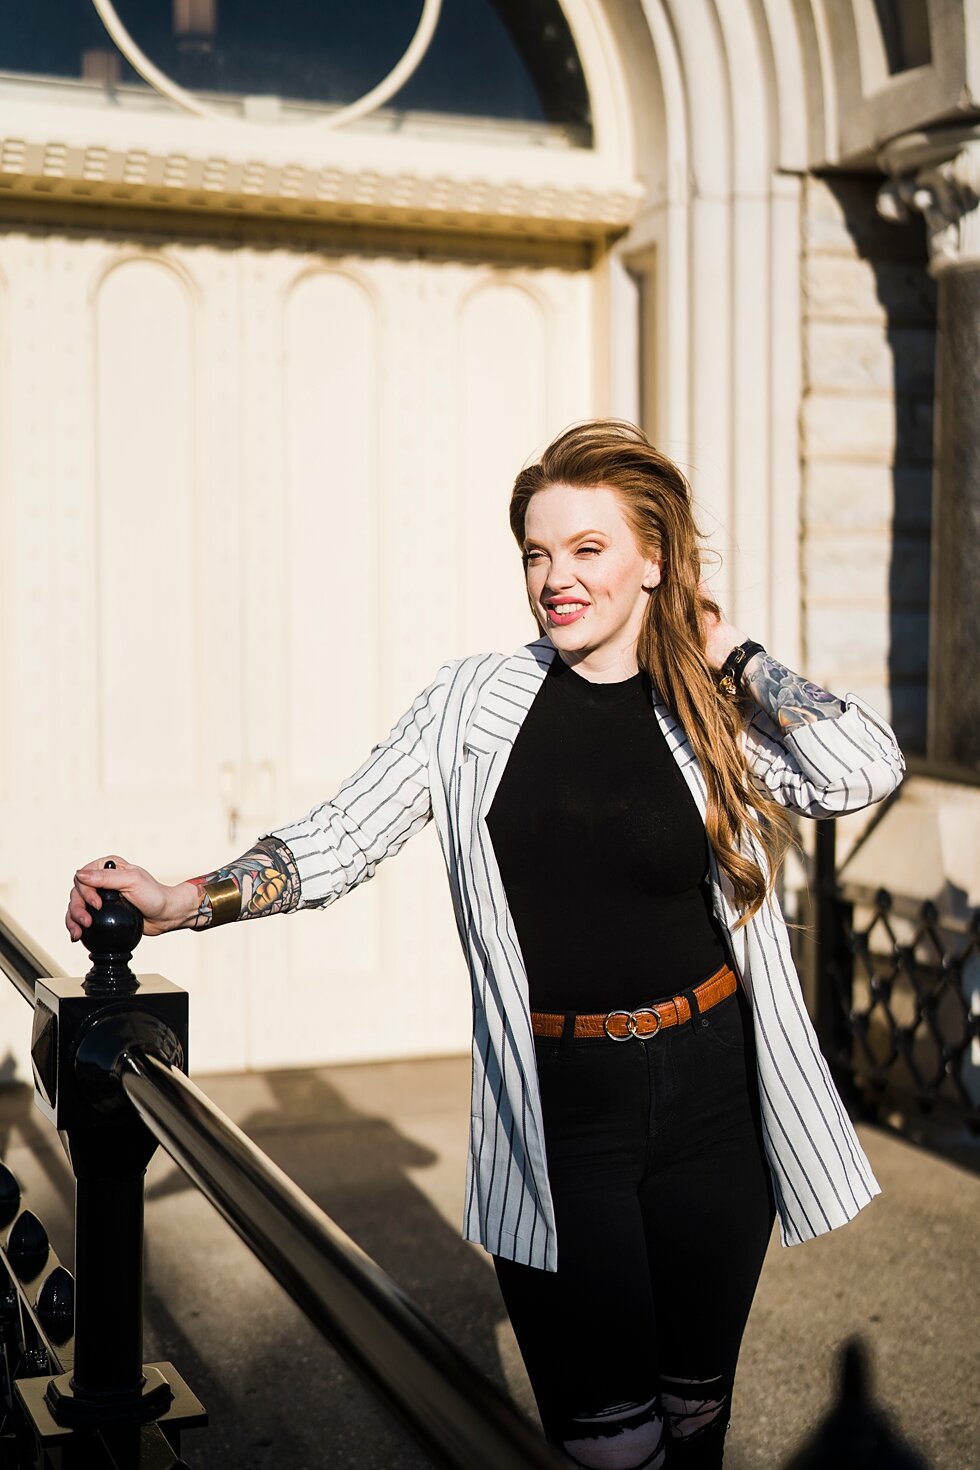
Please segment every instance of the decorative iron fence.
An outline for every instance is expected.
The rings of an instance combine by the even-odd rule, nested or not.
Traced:
[[[896,1108],[980,1131],[980,1012],[972,1008],[971,996],[980,994],[980,911],[966,923],[941,914],[934,903],[903,899],[882,888],[871,890],[841,881],[835,867],[835,823],[821,822],[817,831],[818,977],[816,1020],[822,1046],[838,1080],[854,1101],[875,1113]]]

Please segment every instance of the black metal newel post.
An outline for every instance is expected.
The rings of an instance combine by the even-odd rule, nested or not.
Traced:
[[[853,956],[848,943],[850,908],[840,895],[836,867],[836,824],[832,819],[816,823],[815,885],[817,896],[817,984],[815,1024],[820,1043],[839,1087],[849,1100],[853,1096],[853,1081],[849,1061],[851,1038],[848,1021],[852,1002]]]
[[[76,1179],[75,1230],[75,1363],[67,1389],[55,1379],[48,1392],[48,1403],[64,1423],[86,1417],[92,1407],[142,1415],[145,1380],[142,1364],[142,1270],[144,1214],[143,1187],[145,1168],[156,1146],[152,1137],[134,1126],[112,1129],[111,1118],[68,1131],[68,1149]],[[84,940],[94,962],[81,986],[90,1001],[106,1003],[138,993],[139,984],[128,965],[142,932],[142,916],[117,894],[101,890],[103,904]],[[147,1410],[168,1399],[167,1386],[154,1382]]]
[[[824,1052],[833,1052],[834,1046],[838,1007],[832,976],[835,919],[834,908],[836,893],[836,829],[832,819],[815,823],[815,882],[817,917],[816,951],[817,985],[814,1022]]]
[[[75,1223],[75,1361],[67,1392],[57,1378],[47,1395],[56,1416],[67,1422],[85,1417],[91,1407],[98,1411],[109,1407],[113,1414],[140,1415],[170,1401],[169,1388],[156,1378],[150,1395],[144,1394],[145,1380],[142,1359],[143,1183],[146,1160],[131,1146],[123,1146],[118,1164],[120,1176],[112,1177],[92,1154],[89,1141],[79,1150],[76,1138],[71,1141],[72,1161],[76,1170]]]
[[[146,1366],[143,1362],[143,1268],[144,1174],[157,1143],[125,1098],[113,1067],[123,1048],[138,1042],[180,1069],[186,1064],[187,994],[158,975],[137,979],[128,966],[144,925],[140,913],[116,892],[100,890],[102,905],[82,938],[94,962],[84,979],[38,979],[36,990],[32,1053],[38,1107],[60,1131],[76,1178],[74,1327],[74,1370],[51,1378],[44,1387],[29,1379],[18,1388],[41,1442],[64,1437],[74,1429],[104,1429],[165,1419],[172,1434],[182,1423],[204,1421],[200,1404],[187,1416],[187,1389],[170,1365]],[[182,1403],[173,1410],[175,1389]]]
[[[558,1465],[550,1448],[387,1276],[185,1077],[187,995],[157,975],[134,977],[127,964],[141,932],[141,917],[116,897],[106,893],[85,937],[95,963],[83,981],[46,976],[27,942],[19,945],[17,972],[36,1003],[32,1049],[37,1105],[62,1135],[76,1178],[76,1288],[50,1248],[42,1224],[21,1206],[18,1182],[0,1165],[0,1266],[17,1277],[10,1303],[20,1315],[16,1432],[33,1437],[31,1464],[48,1463],[49,1446],[65,1470],[91,1470],[96,1462],[124,1470],[187,1470],[177,1456],[180,1429],[207,1423],[205,1411],[171,1364],[142,1364],[142,1278],[143,1174],[158,1140],[317,1326],[414,1432],[436,1463],[468,1470]],[[0,966],[8,929],[0,912]],[[0,1329],[7,1299],[0,1291]],[[7,1391],[0,1372],[0,1400]]]

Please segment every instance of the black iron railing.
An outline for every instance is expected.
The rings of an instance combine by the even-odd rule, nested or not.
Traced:
[[[410,1429],[436,1463],[457,1470],[544,1470],[559,1463],[550,1449],[494,1386],[477,1373],[413,1302],[183,1074],[187,1035],[187,994],[156,976],[137,981],[128,967],[143,921],[125,901],[103,890],[103,906],[84,938],[95,962],[84,980],[66,979],[0,910],[0,969],[34,1007],[32,1046],[36,1102],[64,1139],[76,1184],[74,1280],[55,1257],[40,1221],[25,1207],[14,1175],[0,1164],[0,1462],[20,1470],[49,1463],[46,1454],[56,1447],[60,1465],[125,1470],[178,1470],[181,1430],[206,1424],[205,1410],[171,1364],[145,1364],[142,1359],[143,1182],[146,1165],[159,1143],[182,1167],[307,1315]]]
[[[972,1062],[980,1034],[980,1015],[970,1007],[980,969],[980,911],[967,920],[940,914],[936,905],[841,881],[835,867],[835,823],[822,822],[817,833],[818,950],[817,1026],[824,1051],[838,1077],[869,1110],[911,1110],[980,1133],[980,1070]]]

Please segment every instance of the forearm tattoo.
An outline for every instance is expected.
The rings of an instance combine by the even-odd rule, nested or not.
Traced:
[[[788,669],[763,651],[750,659],[743,672],[742,683],[759,704],[784,731],[790,731],[802,725],[837,717],[844,712],[845,706],[836,696]]]
[[[203,886],[229,877],[237,884],[241,893],[241,909],[239,918],[243,920],[289,911],[298,905],[301,886],[292,855],[287,846],[270,837],[257,843],[243,855],[232,862],[212,872],[190,880],[201,889],[200,905],[193,926],[196,930],[209,927],[212,917],[211,902]]]

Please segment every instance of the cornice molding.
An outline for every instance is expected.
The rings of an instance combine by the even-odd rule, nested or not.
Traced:
[[[43,143],[0,134],[0,197],[68,198],[74,200],[239,213],[254,213],[442,228],[591,236],[621,233],[635,217],[642,199],[641,186],[598,188],[589,182],[553,184],[536,179],[494,178],[476,173],[426,172],[424,143],[419,146],[419,169],[351,168],[340,164],[319,166],[227,158],[215,153],[155,153],[147,148],[83,147],[51,139]]]
[[[528,146],[400,134],[331,133],[314,142],[286,136],[275,127],[259,128],[246,152],[240,131],[202,120],[140,115],[95,115],[66,108],[7,107],[0,129],[0,197],[21,196],[222,212],[360,221],[418,228],[593,237],[619,233],[627,228],[643,203],[643,187],[597,151]]]
[[[954,266],[980,267],[980,124],[969,127],[906,134],[890,142],[879,154],[879,164],[891,175],[878,192],[878,209],[884,218],[894,221],[906,220],[914,211],[925,217],[932,274]]]
[[[182,153],[156,154],[140,149],[78,148],[62,142],[32,143],[4,136],[0,140],[0,196],[24,195],[223,211],[268,213],[434,227],[553,233],[591,236],[626,230],[637,211],[642,193],[638,186],[622,189],[577,188],[476,176],[456,177],[415,172],[354,171],[336,165],[319,169]]]

